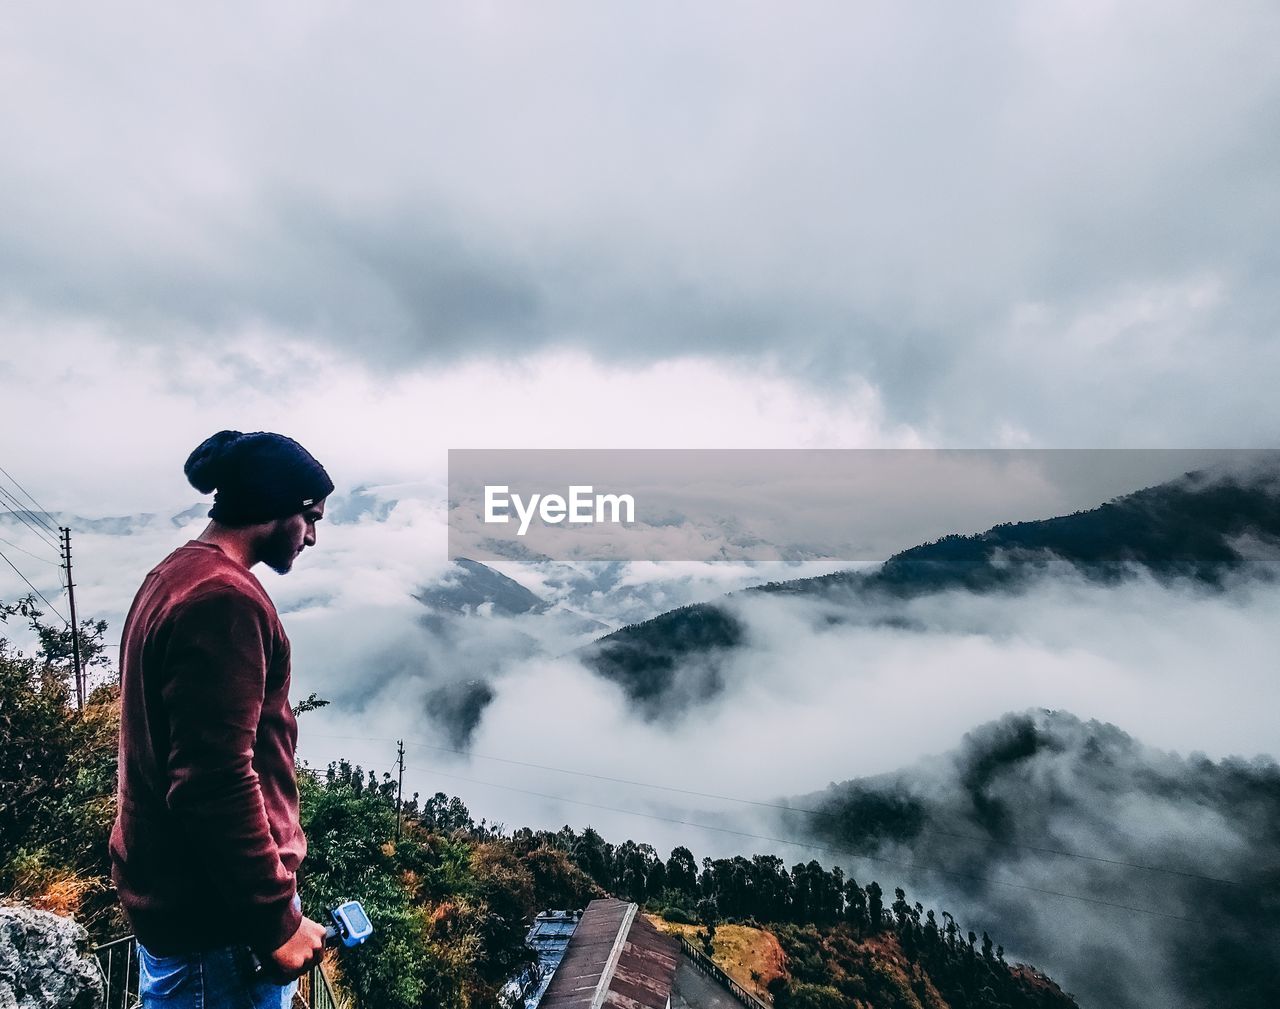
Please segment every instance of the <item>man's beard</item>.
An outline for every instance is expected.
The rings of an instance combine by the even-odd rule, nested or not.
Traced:
[[[275,530],[263,541],[259,551],[259,558],[270,568],[280,574],[287,574],[291,569],[297,554],[295,543],[287,528],[282,525]]]

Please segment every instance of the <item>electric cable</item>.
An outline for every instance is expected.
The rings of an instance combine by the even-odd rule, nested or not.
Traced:
[[[61,565],[57,562],[53,561],[30,552],[19,545],[0,536],[0,543],[4,543],[13,549],[24,554],[33,559],[57,568],[61,571]]]
[[[407,745],[459,755],[608,782],[789,812],[837,819],[837,813],[760,800],[756,800],[575,770],[508,758],[487,755],[405,739]],[[1027,850],[1150,872],[1177,876],[1233,886],[1241,885],[1237,881],[1195,872],[1022,842],[980,837],[936,828],[928,828],[920,832],[974,842]],[[375,742],[395,742],[387,737],[321,736],[327,738],[361,740]]]
[[[4,488],[0,485],[0,499],[12,508],[9,514],[23,524],[48,545],[60,551],[60,545],[48,535],[42,527],[33,523],[28,516],[34,514],[24,506]]]
[[[45,604],[61,619],[66,626],[70,627],[70,621],[46,598],[42,592],[31,583],[17,566],[0,550],[0,559],[4,560]]]
[[[417,767],[412,769],[474,784],[522,793],[550,800],[660,821],[772,843],[790,845],[827,854],[850,856],[910,870],[928,872],[1036,893],[1116,909],[1200,925],[1209,924],[1202,920],[1159,910],[1132,905],[969,873],[960,872],[926,864],[904,862],[848,849],[840,849],[806,842],[774,837],[723,827],[719,827],[652,813],[646,813],[552,795],[508,785],[469,778],[427,767]]]
[[[39,520],[50,532],[56,533],[55,527],[47,520],[51,515],[48,509],[38,502],[22,484],[6,470],[0,465],[0,473],[9,479],[22,493],[27,499],[38,511],[34,514],[46,516]]]

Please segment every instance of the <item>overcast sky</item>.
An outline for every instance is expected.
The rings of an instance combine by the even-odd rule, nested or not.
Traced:
[[[1280,443],[1280,128],[1280,7],[1271,0],[1078,0],[946,6],[893,3],[296,3],[7,5],[0,22],[0,463],[50,508],[85,518],[158,513],[127,535],[77,531],[81,613],[119,621],[144,571],[202,525],[166,520],[200,500],[180,471],[189,450],[219,428],[280,430],[299,439],[328,466],[342,495],[369,486],[390,512],[331,527],[288,579],[263,575],[295,640],[295,691],[337,698],[303,722],[303,755],[320,764],[339,753],[389,768],[392,736],[440,742],[422,707],[434,683],[471,674],[453,660],[484,657],[498,690],[475,741],[480,754],[536,754],[549,731],[566,744],[544,762],[670,782],[689,778],[727,795],[792,792],[899,766],[1010,708],[1051,705],[1110,720],[1167,749],[1274,754],[1274,687],[1252,656],[1274,654],[1274,591],[1205,600],[1146,584],[1090,596],[1077,586],[1045,587],[1009,610],[981,601],[925,606],[930,635],[858,629],[818,635],[785,609],[756,615],[764,647],[741,659],[740,681],[692,733],[635,719],[613,688],[548,650],[483,655],[525,632],[495,623],[433,641],[410,592],[445,571],[445,457],[448,448],[1275,447]],[[410,759],[412,788],[457,790],[482,814],[549,825],[569,820],[673,844],[690,830],[443,778],[446,771],[606,804],[611,790],[450,761],[421,748]],[[50,545],[9,522],[3,550],[60,603]],[[685,572],[643,599],[679,604],[752,579],[750,571]],[[634,616],[624,585],[605,592],[592,617]],[[699,841],[699,854],[754,846],[723,835]],[[861,735],[848,739],[849,709],[862,710]],[[23,588],[4,567],[0,599]],[[637,565],[631,583],[669,577]]]
[[[308,439],[353,482],[418,473],[423,448],[487,445],[802,445],[1267,446],[1280,434],[1275,234],[1280,231],[1279,10],[1274,4],[1163,1],[920,9],[898,4],[539,4],[415,4],[370,11],[354,4],[27,6],[0,14],[0,126],[7,150],[0,169],[0,393],[9,460],[51,500],[137,476],[139,497],[165,497],[181,454],[212,429],[272,423]]]
[[[25,6],[0,13],[0,419],[3,464],[51,508],[82,516],[181,511],[199,499],[180,474],[187,452],[217,428],[274,429],[296,436],[329,466],[341,492],[363,485],[440,506],[449,447],[1273,447],[1280,433],[1276,233],[1280,233],[1280,9],[1271,3],[1160,3],[987,4],[967,11],[869,3],[778,8],[767,4],[417,4],[368,10],[353,4]]]
[[[180,473],[187,452],[217,428],[270,429],[295,435],[328,465],[342,494],[362,485],[405,503],[379,530],[334,535],[322,597],[391,596],[444,569],[445,452],[450,448],[1206,447],[1275,447],[1280,431],[1276,233],[1280,233],[1280,9],[1270,2],[1206,4],[1166,0],[928,9],[892,4],[539,4],[387,4],[374,16],[357,4],[21,6],[0,13],[0,420],[3,465],[50,507],[77,516],[179,512],[200,500]],[[173,535],[161,527],[127,545],[85,538],[85,605],[115,616]],[[57,572],[30,559],[29,575],[55,593]],[[5,537],[44,557],[47,547],[10,528]]]

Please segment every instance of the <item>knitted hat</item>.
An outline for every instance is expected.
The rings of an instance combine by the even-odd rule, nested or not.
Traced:
[[[191,484],[202,493],[217,491],[209,517],[227,526],[246,526],[296,514],[333,492],[334,486],[324,468],[304,447],[286,436],[269,432],[243,433],[224,429],[208,438],[193,451],[185,463],[184,471]]]

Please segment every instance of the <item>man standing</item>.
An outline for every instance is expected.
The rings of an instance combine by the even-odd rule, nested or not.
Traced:
[[[298,976],[320,961],[324,927],[302,916],[294,879],[307,847],[300,825],[294,759],[296,724],[289,702],[290,646],[275,607],[251,569],[260,561],[283,575],[303,549],[316,543],[316,527],[333,484],[322,466],[299,443],[275,433],[221,431],[203,442],[185,462],[186,477],[202,494],[217,490],[208,525],[199,537],[174,551],[145,577],[125,621],[120,656],[122,702],[117,816],[110,841],[113,879],[138,941],[142,1005],[204,1009],[289,1006]]]

